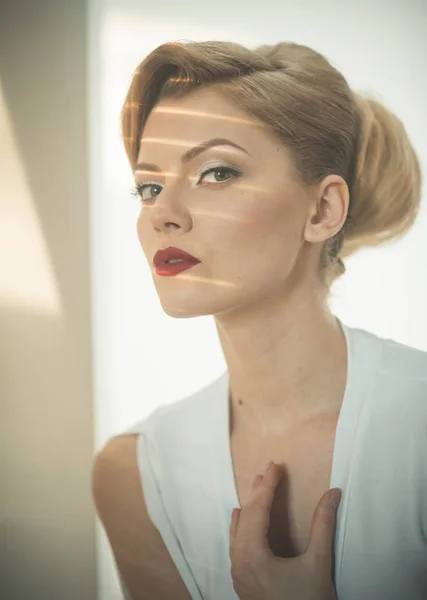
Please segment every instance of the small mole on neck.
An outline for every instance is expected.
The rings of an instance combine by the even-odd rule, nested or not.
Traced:
[[[238,402],[240,405],[243,405],[243,402],[239,397]]]

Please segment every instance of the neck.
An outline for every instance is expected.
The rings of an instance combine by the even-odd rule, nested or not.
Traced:
[[[216,324],[228,369],[230,388],[230,401],[231,421],[233,429],[267,438],[283,435],[284,431],[312,418],[338,411],[342,402],[347,376],[347,355],[345,338],[337,320],[316,294],[299,294],[295,292],[292,297],[282,298],[278,301],[258,302],[256,306],[216,316]]]

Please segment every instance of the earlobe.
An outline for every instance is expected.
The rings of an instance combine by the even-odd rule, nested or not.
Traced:
[[[322,187],[317,196],[314,211],[308,219],[305,232],[305,240],[314,243],[318,243],[323,242],[337,234],[342,227],[345,221],[348,209],[349,199],[349,194],[346,182],[340,176],[330,176],[324,180]]]
[[[308,218],[305,231],[305,240],[312,243],[319,243],[324,241],[333,234],[328,233],[328,223],[331,219],[329,203],[324,198],[320,198],[316,205],[315,211]]]

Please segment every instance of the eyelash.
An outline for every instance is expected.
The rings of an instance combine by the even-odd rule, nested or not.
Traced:
[[[197,183],[198,185],[202,178],[210,173],[217,171],[226,171],[227,173],[231,173],[233,177],[223,182],[211,183],[207,185],[223,185],[242,175],[240,171],[234,168],[228,166],[222,165],[218,165],[201,172]],[[135,196],[140,200],[145,203],[154,199],[155,198],[145,199],[142,197],[144,190],[151,187],[160,187],[160,184],[147,182],[143,184],[138,184],[132,188],[130,193]]]

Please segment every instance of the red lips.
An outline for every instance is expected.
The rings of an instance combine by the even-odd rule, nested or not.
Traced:
[[[202,262],[190,254],[178,248],[174,247],[169,247],[165,249],[157,251],[153,259],[153,263],[156,268],[167,260],[175,259],[179,259],[196,264]]]

